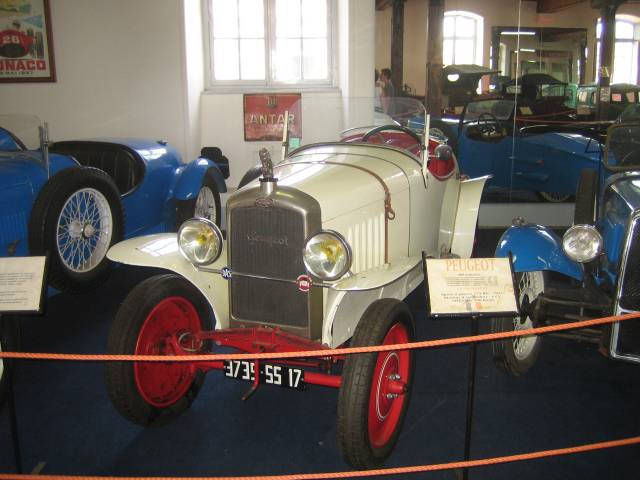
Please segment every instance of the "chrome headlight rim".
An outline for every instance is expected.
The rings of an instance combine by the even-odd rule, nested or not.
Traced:
[[[187,220],[183,222],[178,230],[177,237],[177,241],[180,253],[182,254],[185,259],[194,265],[199,266],[206,266],[210,265],[220,258],[223,250],[223,236],[221,230],[215,223],[210,220],[205,218],[196,217]],[[197,262],[194,258],[190,257],[183,247],[181,240],[181,237],[184,229],[198,223],[203,225],[211,231],[215,235],[217,243],[219,246],[216,253],[209,259],[204,262]]]
[[[583,224],[579,224],[571,227],[564,233],[562,240],[562,250],[572,261],[583,264],[589,263],[597,259],[603,252],[604,241],[601,234],[593,225]],[[583,255],[577,255],[569,249],[568,250],[567,244],[577,233],[586,233],[593,237],[588,240],[595,243],[595,247],[592,254],[587,255],[585,251]]]
[[[349,272],[352,266],[353,256],[351,247],[344,236],[338,232],[333,230],[320,230],[311,235],[305,240],[302,252],[303,260],[306,270],[314,277],[322,280],[323,281],[334,281],[340,279]],[[308,264],[306,253],[309,242],[317,236],[323,234],[332,236],[338,240],[344,249],[347,258],[344,266],[337,274],[332,276],[320,275]]]

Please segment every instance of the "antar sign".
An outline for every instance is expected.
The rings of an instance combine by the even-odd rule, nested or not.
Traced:
[[[282,139],[285,113],[289,111],[289,129],[291,137],[301,137],[301,94],[244,94],[244,113],[245,141],[277,141]]]

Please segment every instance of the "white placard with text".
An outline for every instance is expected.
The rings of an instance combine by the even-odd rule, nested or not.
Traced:
[[[39,312],[41,308],[43,295],[43,285],[45,274],[46,256],[36,257],[18,257],[0,258],[0,312]]]
[[[512,313],[516,314],[518,310],[515,296],[511,266],[508,258],[474,258],[470,259],[426,259],[426,266],[431,315],[452,315],[496,313]]]

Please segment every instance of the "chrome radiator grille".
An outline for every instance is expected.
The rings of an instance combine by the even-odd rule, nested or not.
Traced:
[[[629,242],[627,254],[623,258],[627,262],[620,267],[624,273],[622,279],[619,301],[619,308],[629,311],[640,311],[640,221],[636,218],[632,223],[628,238]],[[637,359],[640,355],[640,320],[632,320],[619,323],[613,327],[615,333],[614,336],[616,340],[613,349],[616,355],[621,355],[627,358],[634,357]]]
[[[624,275],[620,295],[620,306],[627,310],[633,310],[640,311],[640,223],[637,219],[631,226],[630,241],[629,249],[626,258],[626,265],[622,266],[624,270]]]
[[[298,210],[273,207],[244,206],[233,209],[230,214],[231,267],[233,271],[252,275],[293,280],[306,271],[302,259],[302,251],[305,239],[305,218]],[[309,305],[308,296],[301,293],[295,284],[271,280],[241,276],[233,276],[231,282],[231,312],[234,320],[301,328],[307,327],[309,320]]]

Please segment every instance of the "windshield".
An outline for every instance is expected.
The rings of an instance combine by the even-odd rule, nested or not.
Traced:
[[[625,123],[612,125],[608,131],[605,152],[605,166],[610,169],[615,171],[634,170],[640,169],[640,124],[636,123]]]
[[[495,99],[493,100],[486,100],[474,102],[470,102],[467,106],[464,118],[464,123],[477,121],[482,114],[490,115],[502,121],[510,119],[514,110],[515,102],[511,100]]]
[[[301,146],[320,142],[355,141],[354,136],[361,136],[373,128],[386,125],[396,126],[405,126],[410,118],[420,115],[424,117],[424,106],[417,100],[405,97],[385,98],[364,98],[342,97],[338,95],[312,94],[304,94],[288,104],[277,105],[278,96],[262,109],[256,104],[252,112],[247,106],[247,101],[245,96],[245,139],[249,141],[282,140],[285,109],[289,114],[289,151]]]
[[[42,123],[37,116],[21,114],[2,114],[0,117],[0,151],[14,151],[26,149],[29,150],[36,150],[40,148],[39,127]]]

